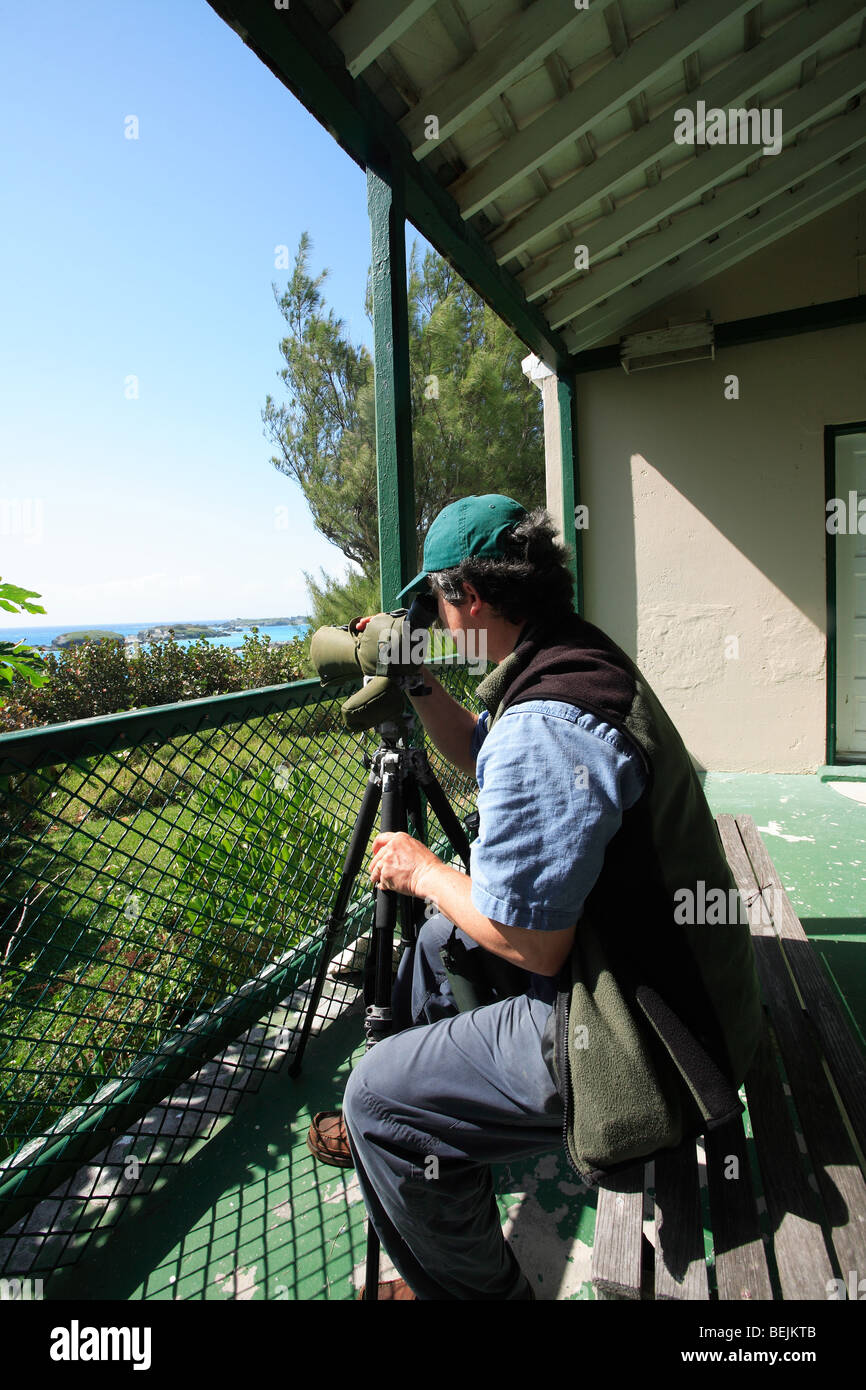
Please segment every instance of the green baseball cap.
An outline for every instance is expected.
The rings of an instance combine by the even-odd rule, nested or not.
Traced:
[[[432,522],[426,537],[423,554],[423,569],[396,597],[401,599],[424,585],[430,573],[453,568],[472,555],[496,556],[502,554],[501,539],[518,522],[527,515],[526,509],[513,499],[499,494],[487,494],[463,498],[445,507]]]

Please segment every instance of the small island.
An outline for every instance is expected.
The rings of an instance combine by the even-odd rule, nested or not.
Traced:
[[[225,635],[226,628],[219,626],[177,622],[152,627],[140,630],[136,637],[138,641],[144,642],[168,640],[172,631],[177,641],[192,639],[209,638]]]
[[[89,641],[111,641],[123,644],[125,639],[123,635],[110,630],[92,629],[94,630],[75,630],[61,634],[52,639],[51,648],[60,648],[81,645]]]
[[[108,629],[89,629],[73,630],[60,634],[51,640],[50,648],[37,646],[37,650],[59,650],[80,645],[86,642],[109,641],[133,647],[137,644],[169,640],[172,631],[176,641],[224,638],[235,632],[255,627],[262,628],[291,626],[308,627],[313,624],[310,615],[294,615],[289,617],[236,619],[206,623],[174,622],[152,626],[141,630],[134,636],[127,636]]]
[[[245,628],[254,626],[261,627],[307,625],[313,621],[309,615],[295,615],[286,617],[235,619],[226,625],[233,629]]]
[[[268,618],[249,618],[220,621],[216,620],[210,624],[185,623],[181,622],[164,624],[144,629],[137,634],[137,640],[141,642],[167,640],[171,629],[177,641],[200,638],[211,638],[227,636],[234,632],[254,627],[263,628],[280,626],[311,625],[311,619],[306,615],[297,615],[290,617]]]

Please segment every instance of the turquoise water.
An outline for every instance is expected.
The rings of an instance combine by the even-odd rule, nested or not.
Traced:
[[[146,627],[167,626],[169,622],[206,622],[199,619],[175,620],[162,620],[130,624],[110,623],[101,624],[69,623],[64,625],[40,626],[33,625],[30,615],[22,614],[20,625],[5,625],[0,631],[0,639],[12,641],[23,641],[35,646],[49,647],[54,638],[66,632],[93,627],[127,636],[135,636]],[[308,625],[293,625],[259,626],[259,638],[270,637],[272,643],[285,642],[304,635]],[[250,629],[244,628],[223,636],[207,638],[214,645],[239,648]],[[183,639],[177,643],[181,646],[189,646],[194,639]],[[218,625],[216,620],[212,620],[214,627]]]

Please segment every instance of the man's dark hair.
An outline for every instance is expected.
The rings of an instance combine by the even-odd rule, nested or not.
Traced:
[[[554,623],[574,612],[574,579],[567,566],[568,549],[556,539],[558,527],[545,508],[535,508],[504,537],[502,556],[470,556],[456,567],[429,574],[430,586],[441,591],[447,602],[460,606],[465,600],[463,582],[471,583],[496,612],[510,622],[519,623],[529,620]]]

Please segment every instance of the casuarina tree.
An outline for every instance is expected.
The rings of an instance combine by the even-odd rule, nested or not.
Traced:
[[[520,365],[528,350],[448,264],[431,250],[421,256],[416,242],[408,259],[408,296],[416,519],[419,547],[432,520],[444,505],[468,493],[501,492],[515,497],[528,507],[544,504],[543,420],[539,391],[525,378]],[[266,435],[277,449],[271,463],[299,484],[318,529],[354,563],[343,582],[324,576],[318,583],[307,575],[315,624],[339,621],[379,606],[378,535],[373,361],[365,346],[352,344],[344,324],[326,304],[322,289],[328,271],[313,278],[309,271],[310,237],[303,233],[287,288],[273,290],[288,329],[279,347],[285,364],[279,373],[287,398],[280,404],[269,394],[262,415]],[[372,318],[371,288],[368,276],[366,313]]]

